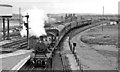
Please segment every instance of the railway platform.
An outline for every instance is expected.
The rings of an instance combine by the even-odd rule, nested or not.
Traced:
[[[0,71],[1,71],[4,70],[2,71],[7,70],[18,70],[20,66],[21,67],[30,57],[30,55],[32,51],[30,50],[19,50],[12,53],[2,54],[0,56]]]

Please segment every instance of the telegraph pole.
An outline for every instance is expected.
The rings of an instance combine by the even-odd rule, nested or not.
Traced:
[[[19,26],[21,23],[21,8],[19,8]]]
[[[103,7],[103,21],[104,19],[104,5]],[[103,30],[103,23],[102,25],[102,32]]]

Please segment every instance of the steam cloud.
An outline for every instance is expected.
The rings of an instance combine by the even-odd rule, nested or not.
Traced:
[[[45,20],[49,19],[47,17],[47,16],[43,10],[39,9],[32,9],[27,11],[22,15],[27,15],[28,13],[29,17],[28,19],[29,23],[29,29],[30,27],[29,32],[29,36],[34,36],[38,37],[42,35],[46,35],[45,29],[44,28],[44,24]],[[27,30],[25,29],[27,29],[24,25],[23,23],[23,26],[22,24],[23,28],[20,33],[22,37],[25,36],[27,36]],[[24,16],[23,20],[26,24],[27,22],[27,18],[25,17]]]

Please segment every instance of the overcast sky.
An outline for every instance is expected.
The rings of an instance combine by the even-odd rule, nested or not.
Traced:
[[[118,12],[118,3],[120,0],[0,0],[0,4],[9,4],[13,6],[13,13],[18,13],[19,11],[19,7],[21,7],[21,9],[22,13],[28,9],[30,9],[36,7],[40,9],[42,9],[46,11],[44,12],[51,13],[89,13],[102,14],[103,10],[103,9],[102,9],[104,5],[104,12],[106,14],[117,14]]]

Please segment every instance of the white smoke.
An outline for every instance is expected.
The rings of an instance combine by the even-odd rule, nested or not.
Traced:
[[[29,34],[30,36],[34,36],[38,37],[42,35],[46,35],[46,34],[44,27],[45,24],[43,23],[48,19],[47,16],[43,10],[39,9],[32,9],[27,11],[23,14],[24,16],[27,15],[28,13],[29,17],[28,19],[29,23],[29,27],[30,29],[29,30]],[[20,31],[22,32],[20,32],[22,37],[27,35],[26,27],[23,25],[23,29]],[[27,23],[27,19],[28,18],[24,17],[23,20],[26,24]]]

